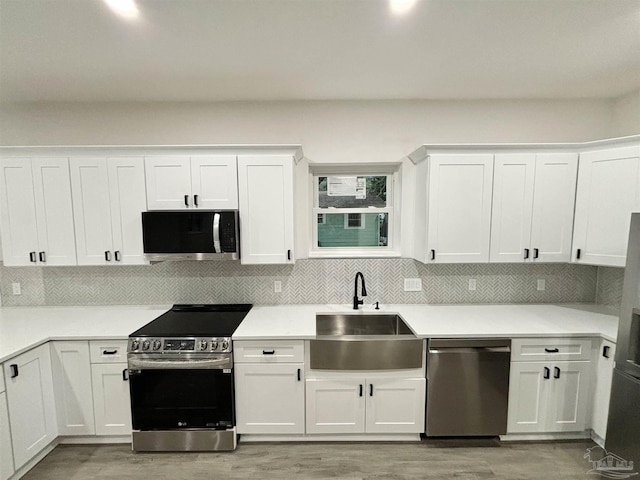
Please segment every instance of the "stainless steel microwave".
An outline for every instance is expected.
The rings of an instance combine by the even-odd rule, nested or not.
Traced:
[[[143,243],[145,258],[152,262],[172,260],[235,260],[240,259],[238,210],[198,210],[196,211],[150,211],[142,213]]]

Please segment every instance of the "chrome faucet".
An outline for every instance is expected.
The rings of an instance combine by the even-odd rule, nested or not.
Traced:
[[[367,295],[365,284],[365,280],[363,275],[361,272],[357,272],[355,278],[354,292],[353,303],[353,309],[358,311],[358,306],[363,304],[365,300],[360,300],[358,297],[358,278],[361,277],[362,283],[361,294],[363,297]]]

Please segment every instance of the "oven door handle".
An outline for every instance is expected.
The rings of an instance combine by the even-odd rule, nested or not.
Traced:
[[[228,369],[232,368],[232,361],[230,357],[216,358],[185,358],[181,359],[171,358],[156,359],[142,358],[135,358],[131,355],[128,359],[128,365],[129,369],[137,370],[160,369],[224,369]]]

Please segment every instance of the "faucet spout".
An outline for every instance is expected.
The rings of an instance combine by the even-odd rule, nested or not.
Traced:
[[[364,303],[364,300],[359,299],[358,294],[358,278],[362,279],[361,280],[361,294],[363,297],[367,295],[364,276],[361,272],[357,272],[355,278],[354,286],[353,309],[358,311],[358,307]]]

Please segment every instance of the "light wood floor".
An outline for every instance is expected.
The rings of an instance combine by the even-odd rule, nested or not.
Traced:
[[[132,453],[129,445],[63,445],[59,446],[32,470],[23,479],[78,480],[126,479],[160,480],[197,479],[249,479],[272,480],[299,479],[386,479],[497,479],[506,480],[531,479],[586,480],[596,478],[585,473],[592,467],[583,457],[587,449],[595,444],[589,441],[536,443],[508,443],[486,442],[436,441],[431,440],[418,443],[280,443],[240,444],[236,452],[175,454],[171,453],[140,454]]]

